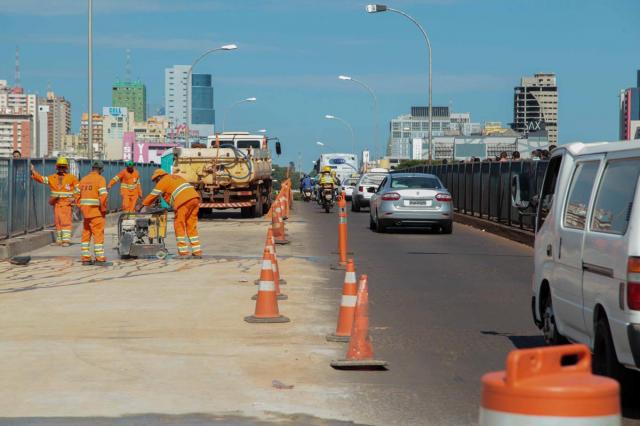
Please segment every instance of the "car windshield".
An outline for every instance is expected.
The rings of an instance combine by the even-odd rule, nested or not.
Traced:
[[[364,176],[360,182],[360,185],[365,186],[378,186],[383,181],[386,176],[385,174],[371,174],[373,175],[368,175]]]
[[[359,179],[351,178],[349,179],[345,179],[343,182],[343,186],[353,186],[357,184],[358,180]]]
[[[433,177],[415,176],[406,176],[404,177],[398,177],[392,178],[390,185],[391,189],[435,189],[441,187],[440,183],[437,179]]]

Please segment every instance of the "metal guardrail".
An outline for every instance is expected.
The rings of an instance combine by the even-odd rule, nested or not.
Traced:
[[[49,204],[49,187],[35,181],[31,178],[30,167],[32,163],[41,175],[46,176],[55,173],[55,159],[38,159],[34,158],[22,159],[0,158],[0,240],[37,231],[53,225],[53,209]],[[157,169],[157,165],[141,164],[135,164],[141,178],[143,195],[149,194],[153,186],[151,179],[152,172]],[[91,160],[74,160],[70,159],[70,172],[80,179],[91,171]],[[124,161],[104,161],[103,175],[107,182],[125,166]],[[121,204],[120,187],[116,186],[109,191],[108,207],[111,212],[117,210]]]
[[[535,229],[534,216],[523,213],[511,205],[512,191],[511,183],[512,177],[516,174],[529,177],[521,182],[528,182],[530,195],[539,193],[547,166],[549,161],[522,160],[524,161],[492,162],[477,162],[416,166],[396,171],[403,172],[429,173],[438,176],[452,195],[455,212],[477,217],[523,229],[531,230]]]

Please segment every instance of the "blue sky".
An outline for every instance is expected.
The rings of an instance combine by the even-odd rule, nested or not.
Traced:
[[[306,165],[321,152],[314,142],[319,139],[336,151],[350,148],[349,132],[337,121],[322,119],[327,113],[342,117],[354,126],[359,148],[373,147],[372,109],[369,94],[353,83],[338,81],[338,74],[348,74],[367,82],[379,96],[381,138],[388,138],[388,119],[409,111],[410,106],[427,104],[427,60],[425,44],[415,26],[397,14],[366,14],[363,0],[95,0],[95,109],[109,104],[111,83],[125,73],[125,49],[132,49],[132,76],[145,81],[152,111],[163,104],[164,68],[176,64],[188,64],[205,49],[227,43],[239,44],[238,51],[210,55],[196,70],[214,74],[216,112],[219,120],[225,107],[239,99],[255,95],[259,102],[237,106],[229,115],[227,128],[254,130],[264,128],[282,140],[284,151],[281,162],[301,158]],[[617,91],[633,85],[640,62],[640,0],[400,0],[388,4],[412,14],[428,30],[433,46],[434,105],[452,105],[456,112],[471,112],[473,121],[511,121],[513,89],[521,76],[541,72],[557,72],[559,84],[559,136],[561,142],[607,140],[617,138]],[[0,77],[13,83],[15,46],[20,45],[23,87],[43,95],[49,86],[72,101],[75,129],[81,112],[86,110],[86,0],[0,0]]]

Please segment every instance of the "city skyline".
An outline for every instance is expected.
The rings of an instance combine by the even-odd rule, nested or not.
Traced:
[[[380,139],[387,141],[389,120],[406,112],[411,105],[426,105],[426,50],[415,29],[395,16],[367,16],[362,2],[324,2],[321,8],[311,1],[256,2],[231,3],[142,1],[132,6],[119,0],[95,5],[95,112],[110,104],[112,82],[126,76],[125,51],[131,49],[132,77],[146,83],[151,115],[163,104],[164,69],[178,63],[190,63],[202,50],[226,43],[238,43],[239,51],[206,59],[193,72],[212,74],[217,110],[240,98],[256,95],[261,101],[230,116],[229,127],[253,131],[264,128],[282,140],[286,151],[281,161],[296,160],[300,151],[309,160],[321,153],[314,141],[325,140],[333,146],[350,146],[349,136],[342,127],[329,124],[321,118],[328,113],[343,117],[354,126],[359,148],[374,148],[370,98],[362,91],[337,79],[344,72],[367,82],[377,93],[380,104]],[[560,3],[525,1],[517,9],[504,0],[480,7],[467,0],[438,1],[397,1],[396,5],[412,13],[427,28],[434,47],[434,105],[452,105],[452,110],[470,112],[476,121],[511,121],[513,113],[513,90],[523,76],[552,71],[557,75],[559,91],[559,142],[579,141],[617,140],[619,120],[616,97],[621,89],[634,85],[634,72],[640,65],[632,58],[633,40],[640,40],[640,30],[632,25],[633,11],[640,11],[637,1],[624,0],[610,6],[593,1]],[[78,132],[81,112],[86,111],[86,20],[84,2],[53,0],[57,8],[26,0],[19,5],[0,0],[6,11],[0,19],[3,28],[0,52],[0,77],[13,85],[13,58],[16,44],[21,48],[22,87],[43,97],[49,87],[73,104],[73,131]],[[517,39],[518,23],[507,20],[508,15],[546,11],[546,29],[523,49]],[[34,25],[28,35],[20,32],[26,21]],[[594,35],[587,28],[598,21],[602,28]],[[265,18],[275,26],[266,28],[260,25]],[[568,23],[566,19],[577,14],[581,17]],[[476,18],[479,9],[484,15],[480,23]]]

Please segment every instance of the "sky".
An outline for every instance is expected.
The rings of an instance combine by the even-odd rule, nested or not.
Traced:
[[[240,46],[237,51],[212,53],[194,71],[213,74],[215,108],[219,125],[225,108],[240,99],[256,96],[257,103],[239,105],[228,113],[227,129],[254,131],[264,129],[281,140],[284,152],[278,162],[295,161],[306,169],[321,152],[350,152],[350,131],[338,121],[324,119],[325,113],[341,117],[354,127],[357,151],[367,148],[376,150],[372,96],[356,83],[341,81],[336,76],[347,73],[371,86],[379,101],[379,142],[388,140],[390,119],[409,112],[411,105],[427,105],[428,60],[426,45],[416,26],[397,13],[366,14],[362,0],[94,0],[94,111],[111,104],[111,83],[125,77],[126,48],[131,50],[132,78],[144,81],[151,113],[164,105],[164,69],[175,64],[189,64],[204,50],[232,42]],[[452,106],[454,112],[471,112],[472,122],[499,121],[510,124],[513,114],[513,89],[523,76],[545,71],[557,73],[559,90],[559,142],[614,140],[618,134],[618,90],[636,85],[636,70],[640,68],[640,0],[396,0],[388,5],[414,16],[428,32],[433,48],[433,105]],[[44,96],[48,87],[72,102],[74,129],[78,130],[80,114],[87,109],[86,0],[0,0],[0,78],[14,84],[15,50],[19,45],[22,87]]]

